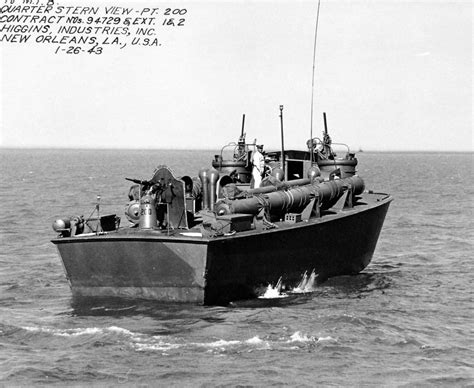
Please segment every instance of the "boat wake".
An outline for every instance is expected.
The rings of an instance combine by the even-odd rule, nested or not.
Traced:
[[[89,328],[81,328],[61,329],[45,327],[33,327],[30,326],[22,328],[28,332],[35,333],[45,333],[50,334],[55,336],[66,337],[74,337],[86,335],[104,335],[112,333],[128,335],[134,334],[129,330],[114,326],[112,326],[105,328],[99,328],[95,327]]]
[[[266,336],[262,338],[258,335],[245,339],[214,339],[210,341],[192,341],[188,339],[171,336],[153,335],[136,332],[123,328],[115,326],[101,328],[93,327],[62,329],[50,327],[29,327],[21,327],[30,335],[37,334],[64,338],[64,340],[82,337],[85,344],[99,340],[104,341],[110,345],[116,343],[127,344],[132,349],[138,352],[157,351],[167,355],[174,351],[196,350],[208,353],[239,352],[245,352],[269,350],[294,350],[303,349],[307,346],[325,343],[334,344],[338,342],[335,338],[328,336],[316,336],[296,331],[292,335],[278,336]]]
[[[282,278],[281,276],[275,286],[271,284],[268,285],[263,295],[262,295],[257,298],[262,299],[272,299],[285,298],[293,294],[303,294],[310,293],[316,290],[315,288],[317,277],[318,276],[313,269],[309,277],[307,272],[304,273],[301,280],[296,287],[288,289],[285,286],[282,282]]]
[[[151,351],[157,351],[168,352],[172,350],[194,349],[203,351],[208,353],[246,352],[272,350],[296,350],[305,348],[307,346],[313,346],[324,342],[337,343],[337,339],[330,336],[322,337],[308,335],[297,331],[288,338],[286,337],[271,338],[267,337],[261,338],[257,335],[251,338],[242,340],[226,340],[222,339],[206,342],[171,343],[155,336],[144,341],[137,342],[133,345],[135,350],[142,352]]]

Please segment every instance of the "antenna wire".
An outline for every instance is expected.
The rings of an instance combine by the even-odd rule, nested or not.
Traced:
[[[310,155],[311,167],[313,164],[313,119],[314,99],[314,95],[315,73],[315,66],[316,54],[317,40],[317,36],[319,20],[320,4],[320,0],[318,0],[317,14],[316,19],[315,31],[314,42],[313,54],[312,77],[312,82],[311,105],[311,110],[310,133],[310,142],[311,146]]]

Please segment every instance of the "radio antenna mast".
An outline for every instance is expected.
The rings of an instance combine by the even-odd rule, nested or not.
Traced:
[[[314,40],[313,57],[312,74],[312,82],[311,105],[311,110],[310,133],[310,145],[311,143],[310,155],[311,167],[313,164],[313,119],[314,99],[315,67],[317,35],[318,30],[319,18],[320,4],[320,0],[318,0],[317,14],[316,19],[315,31]]]

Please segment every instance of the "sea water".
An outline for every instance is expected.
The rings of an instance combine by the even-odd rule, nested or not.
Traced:
[[[474,384],[473,373],[474,355],[472,287],[473,279],[473,153],[359,153],[359,168],[368,189],[391,193],[395,199],[391,205],[371,264],[359,275],[333,278],[316,287],[310,273],[302,274],[301,289],[282,292],[276,278],[267,297],[233,303],[224,307],[166,304],[133,300],[104,300],[87,303],[73,300],[56,250],[50,239],[56,236],[50,226],[56,218],[77,214],[87,216],[95,209],[99,194],[101,214],[117,213],[122,219],[130,183],[123,178],[149,179],[157,165],[168,164],[177,175],[197,176],[199,168],[209,166],[213,151],[23,150],[1,149],[0,154],[0,331],[0,385],[180,386],[465,386]]]

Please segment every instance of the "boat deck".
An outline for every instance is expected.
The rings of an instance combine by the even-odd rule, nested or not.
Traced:
[[[322,211],[320,217],[312,217],[307,220],[303,220],[296,222],[288,222],[283,220],[272,222],[274,228],[261,228],[259,231],[254,228],[249,230],[213,236],[203,233],[201,228],[197,227],[189,229],[140,229],[136,227],[121,227],[115,231],[107,232],[81,234],[76,236],[65,238],[63,237],[51,240],[54,244],[80,240],[88,241],[96,239],[135,239],[146,240],[151,239],[165,241],[180,241],[184,242],[189,241],[206,243],[212,240],[244,237],[249,235],[265,233],[273,233],[278,231],[302,228],[310,224],[318,224],[332,221],[334,219],[346,217],[359,213],[393,199],[389,194],[381,193],[365,192],[358,196],[356,201],[352,207],[337,210],[333,208]]]

